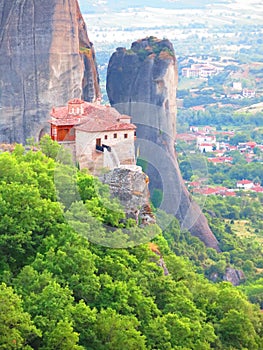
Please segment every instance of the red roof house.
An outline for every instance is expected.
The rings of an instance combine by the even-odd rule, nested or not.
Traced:
[[[60,143],[69,146],[74,153],[74,157],[79,162],[81,166],[90,168],[89,164],[102,157],[102,153],[107,153],[104,160],[100,160],[100,167],[113,167],[122,164],[135,164],[134,142],[136,127],[133,123],[132,125],[130,116],[120,114],[117,110],[109,106],[86,102],[80,99],[73,99],[68,102],[67,106],[57,108],[53,108],[50,114],[51,118],[49,122],[51,126],[51,138]],[[110,156],[107,152],[112,152]],[[108,161],[105,163],[107,157]]]
[[[256,186],[255,185],[253,182],[254,181],[244,179],[236,182],[238,183],[236,184],[237,188],[246,189],[250,189]]]
[[[207,159],[209,163],[210,162],[215,164],[222,163],[220,164],[225,163],[232,163],[233,159],[232,157],[226,157],[222,156],[222,157],[209,158]]]

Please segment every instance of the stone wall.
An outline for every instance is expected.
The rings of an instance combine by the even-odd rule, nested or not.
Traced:
[[[81,168],[89,168],[92,172],[96,169],[103,168],[103,167],[111,169],[117,167],[121,164],[135,164],[134,135],[134,130],[109,131],[92,133],[83,132],[85,131],[76,130],[76,157],[79,162]],[[96,146],[96,141],[97,137],[101,139],[101,143],[111,147],[111,151],[109,153],[105,148],[103,152],[97,152],[95,148]],[[117,138],[113,137],[117,132]],[[125,134],[127,134],[127,138],[123,138]],[[105,140],[105,134],[108,137]]]

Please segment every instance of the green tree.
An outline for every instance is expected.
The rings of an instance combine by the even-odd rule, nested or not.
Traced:
[[[96,332],[99,342],[96,349],[101,350],[121,350],[125,349],[130,350],[146,350],[145,340],[145,336],[143,336],[137,328],[139,327],[139,323],[137,319],[133,316],[126,316],[117,314],[115,310],[110,309],[101,310],[97,317],[97,321],[95,327]]]
[[[22,301],[19,296],[15,294],[15,293],[11,287],[7,287],[3,282],[0,286],[0,348],[4,350],[15,349],[33,349],[30,345],[35,339],[41,337],[41,333],[39,329],[36,328],[31,319],[30,314],[24,311],[22,305]]]
[[[233,347],[235,349],[244,349],[255,350],[259,349],[259,345],[255,330],[252,323],[247,315],[237,310],[228,310],[228,312],[220,322],[220,328],[219,332],[222,343],[226,345],[223,346]]]
[[[41,150],[46,156],[55,160],[58,156],[59,153],[62,147],[56,142],[51,139],[49,135],[44,135],[41,139],[39,143],[39,146]]]
[[[5,261],[14,270],[24,265],[28,262],[32,260],[36,253],[36,247],[40,245],[41,241],[50,229],[54,229],[54,225],[58,222],[63,220],[61,209],[59,204],[45,199],[41,199],[38,189],[27,184],[20,184],[15,182],[9,184],[2,182],[0,185],[0,213],[1,217],[0,226],[0,247],[4,255]]]
[[[61,350],[84,350],[85,348],[79,345],[78,344],[79,338],[78,334],[74,331],[71,323],[67,320],[60,320],[52,331],[49,333],[46,344],[45,346],[41,347],[41,349],[46,350],[54,349]]]
[[[166,318],[161,316],[151,320],[145,329],[145,333],[147,338],[147,344],[150,349],[169,350],[173,349],[172,348],[171,341],[171,335],[166,325]]]
[[[72,316],[74,329],[77,329],[79,336],[79,341],[80,345],[84,346],[85,349],[97,349],[99,342],[96,332],[95,326],[97,318],[97,309],[91,309],[82,299],[78,304],[77,303],[72,311]]]

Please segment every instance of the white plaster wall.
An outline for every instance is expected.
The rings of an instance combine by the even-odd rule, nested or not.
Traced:
[[[112,131],[108,132],[99,132],[89,133],[78,130],[76,130],[76,156],[77,160],[81,160],[82,163],[94,160],[97,155],[98,157],[98,152],[95,151],[96,145],[96,139],[101,137],[101,144],[104,144],[113,148],[113,152],[117,155],[121,164],[131,164],[135,163],[134,133],[134,130],[120,131],[116,132]],[[129,134],[127,138],[123,138],[125,134]],[[117,133],[117,138],[113,138],[115,133]],[[107,139],[105,139],[104,135],[107,135]]]

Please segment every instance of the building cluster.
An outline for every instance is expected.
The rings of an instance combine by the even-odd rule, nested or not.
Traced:
[[[233,162],[233,158],[231,155],[232,150],[244,155],[247,162],[253,161],[257,156],[254,151],[256,146],[263,154],[263,145],[257,143],[252,141],[245,142],[241,142],[234,146],[229,143],[230,138],[235,135],[233,131],[216,131],[216,128],[208,126],[198,127],[200,126],[191,126],[188,133],[177,134],[177,140],[181,140],[192,146],[196,149],[191,151],[192,153],[199,152],[206,154],[208,151],[207,161],[215,165],[220,164],[231,166]],[[237,190],[247,190],[257,192],[263,192],[263,187],[248,179],[244,179],[237,182],[235,188],[231,189],[221,186],[208,186],[204,184],[202,180],[187,182],[186,183],[189,189],[193,193],[207,195],[236,196]],[[228,141],[217,142],[217,135],[223,136],[221,135],[227,136]]]
[[[223,186],[208,186],[204,185],[202,181],[198,181],[186,182],[186,184],[191,192],[197,194],[205,195],[206,196],[213,195],[217,195],[225,197],[230,197],[236,196],[238,191],[240,190],[253,191],[251,192],[263,193],[263,187],[259,185],[261,184],[256,184],[252,181],[250,180],[244,179],[236,182],[236,188],[234,188],[230,189]]]
[[[196,64],[192,64],[191,67],[186,67],[182,69],[182,76],[188,78],[207,78],[215,75],[219,73],[220,70],[224,70],[219,68],[211,64],[209,64],[203,63],[205,64],[199,63],[194,63]]]
[[[245,98],[255,98],[256,96],[256,90],[254,89],[250,89],[244,88],[238,93],[231,93],[226,96],[234,100],[241,100]]]
[[[206,135],[198,135],[196,139],[197,143],[197,147],[199,151],[204,153],[207,152],[211,152],[215,151],[219,149],[219,142],[216,141],[216,136],[214,135],[208,135],[204,134]]]
[[[244,88],[242,91],[242,96],[245,98],[254,98],[256,97],[256,93],[255,89],[250,89]]]
[[[79,164],[80,168],[86,168],[95,173],[102,168],[112,169],[124,165],[135,165],[135,157],[134,140],[136,136],[136,126],[131,123],[131,117],[126,115],[122,115],[115,109],[109,106],[104,106],[97,103],[92,103],[86,102],[80,99],[73,99],[68,102],[67,106],[52,109],[50,122],[51,128],[51,138],[61,144],[62,144],[71,151],[74,160]]]
[[[190,129],[188,133],[181,133],[177,134],[177,140],[181,140],[185,142],[190,145],[194,145],[196,149],[191,152],[193,153],[197,151],[204,153],[209,153],[208,161],[215,164],[224,163],[231,164],[234,158],[229,155],[233,151],[238,151],[239,153],[244,155],[247,162],[251,162],[257,158],[257,156],[254,151],[255,147],[256,148],[263,152],[263,144],[258,144],[253,141],[243,142],[239,142],[236,146],[230,144],[230,140],[234,135],[234,131],[216,131],[216,128],[208,126],[198,127],[200,126],[190,126]],[[229,141],[218,141],[217,139],[218,135],[219,137],[225,136]]]
[[[210,152],[214,152],[217,150],[219,150],[220,146],[219,142],[217,142],[216,137],[216,129],[209,126],[202,127],[192,126],[190,128],[190,133],[187,133],[177,134],[177,140],[182,140],[189,144],[195,143],[196,147],[196,149],[200,151],[202,153]]]
[[[251,98],[255,98],[256,96],[256,91],[255,89],[247,88],[243,88],[242,83],[239,81],[235,81],[234,83],[233,81],[232,90],[235,93],[233,93],[227,96],[233,99]]]

